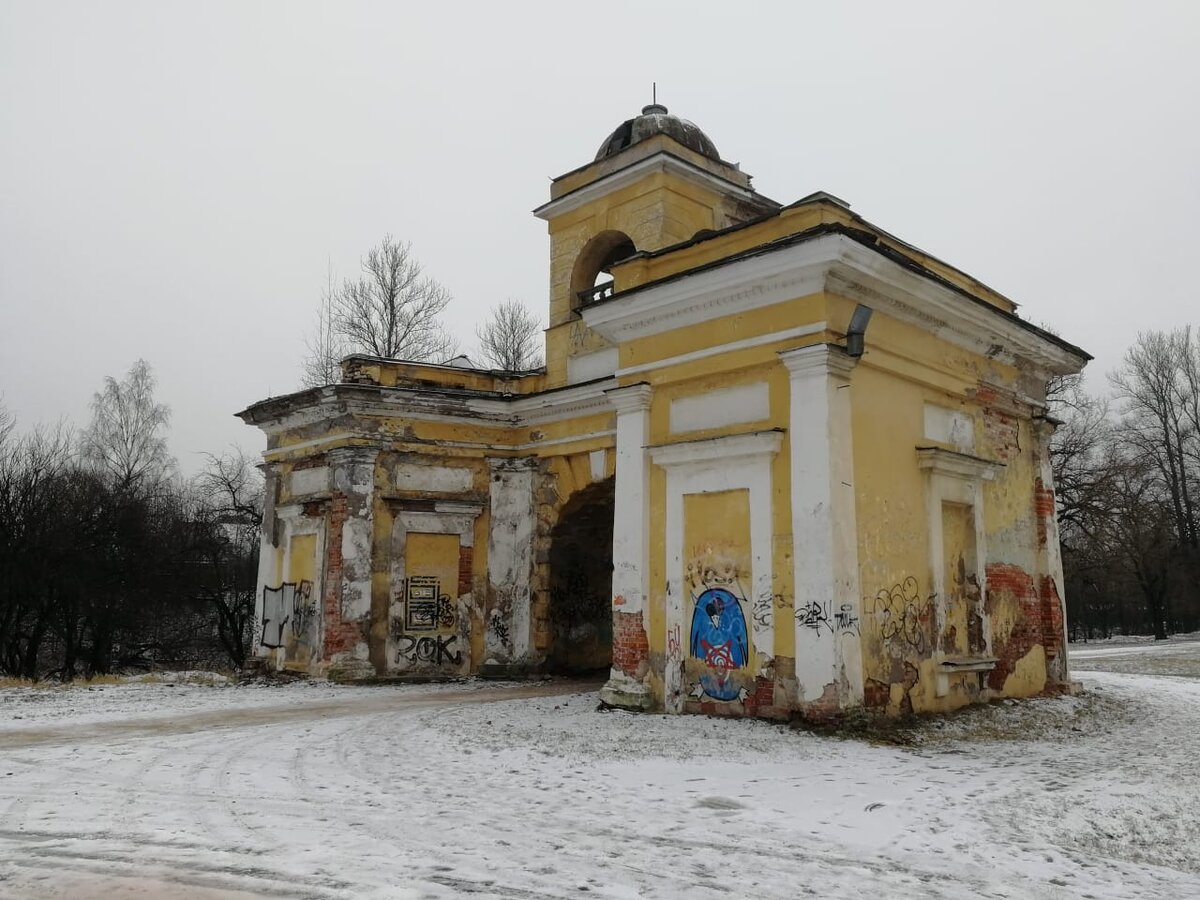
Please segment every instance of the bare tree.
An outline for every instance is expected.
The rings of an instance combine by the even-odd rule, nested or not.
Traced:
[[[119,382],[111,376],[106,377],[103,390],[95,394],[92,403],[92,421],[80,436],[80,449],[82,457],[109,477],[120,490],[147,489],[156,485],[175,465],[168,453],[165,433],[170,417],[169,407],[154,401],[155,380],[149,364],[140,358],[132,366],[123,381]]]
[[[1170,332],[1142,332],[1125,355],[1121,369],[1109,376],[1118,397],[1124,401],[1123,434],[1136,453],[1154,463],[1170,503],[1178,542],[1190,551],[1200,550],[1200,511],[1197,507],[1198,472],[1192,462],[1200,453],[1200,434],[1189,418],[1189,411],[1195,403],[1185,368],[1193,353],[1190,329],[1185,328]]]
[[[336,332],[345,340],[347,350],[381,357],[421,361],[440,361],[455,355],[456,343],[440,321],[440,316],[451,299],[449,292],[431,277],[424,275],[421,265],[412,254],[410,244],[398,242],[387,234],[378,245],[370,250],[361,263],[363,275],[356,280],[346,280],[334,294],[332,302]]]
[[[1112,431],[1107,401],[1093,397],[1084,390],[1081,376],[1075,375],[1052,379],[1047,390],[1050,414],[1061,421],[1055,431],[1048,449],[1054,476],[1057,510],[1064,542],[1071,540],[1078,529],[1085,527],[1091,513],[1104,499],[1103,485],[1110,472],[1100,456]]]
[[[313,333],[306,339],[307,355],[302,364],[302,385],[307,388],[337,383],[341,378],[340,361],[347,353],[344,338],[338,329],[334,298],[335,294],[331,267],[327,274],[327,284],[322,293],[316,326]]]
[[[476,335],[480,345],[480,358],[488,365],[504,371],[526,371],[542,365],[542,349],[539,341],[543,328],[536,315],[520,302],[514,299],[509,299],[493,308],[488,319],[476,327]]]
[[[195,582],[198,598],[212,610],[216,620],[218,640],[233,665],[243,666],[248,652],[256,597],[260,531],[263,505],[263,480],[254,463],[241,449],[235,449],[221,456],[207,455],[208,463],[194,481],[199,501],[194,521],[196,525],[195,558],[200,563]]]

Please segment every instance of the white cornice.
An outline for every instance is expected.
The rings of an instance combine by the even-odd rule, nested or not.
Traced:
[[[706,464],[718,461],[724,466],[743,465],[763,457],[770,458],[777,454],[782,444],[783,432],[779,430],[770,430],[699,440],[680,442],[648,447],[652,462],[663,468]]]
[[[586,415],[610,413],[612,409],[605,392],[617,386],[615,377],[573,386],[549,392],[518,397],[508,401],[510,414],[517,417],[516,425],[520,426],[554,421]]]
[[[822,333],[826,330],[827,324],[822,321],[807,325],[764,334],[653,361],[617,370],[614,374],[618,377],[622,377],[690,363],[716,355],[738,351]]]
[[[780,352],[778,356],[788,370],[792,380],[816,376],[834,376],[845,378],[853,369],[857,362],[856,358],[848,356],[843,348],[826,343],[818,343]]]
[[[991,481],[1005,464],[999,462],[985,459],[937,447],[918,447],[917,451],[919,468],[929,471],[933,474],[947,476],[966,481]]]
[[[416,388],[378,388],[376,393],[363,395],[361,386],[354,386],[358,396],[337,396],[336,387],[327,390],[315,403],[283,412],[276,418],[260,423],[260,427],[268,436],[326,421],[342,413],[367,418],[394,418],[448,424],[470,424],[492,428],[524,427],[586,416],[612,413],[612,407],[604,391],[616,386],[615,377],[538,394],[500,398],[450,395]]]
[[[586,325],[613,343],[618,344],[724,316],[741,313],[820,292],[830,292],[864,304],[895,319],[915,325],[969,351],[1013,364],[1024,361],[1050,373],[1066,374],[1080,370],[1086,359],[1033,332],[997,309],[975,301],[935,279],[912,270],[845,235],[833,233],[774,249],[621,294],[581,312]],[[869,351],[871,340],[869,329],[865,339]]]
[[[534,210],[534,215],[548,221],[580,208],[600,197],[625,187],[650,175],[661,173],[670,173],[708,188],[749,200],[755,197],[755,193],[665,151],[659,151],[653,155],[602,177],[543,205]]]

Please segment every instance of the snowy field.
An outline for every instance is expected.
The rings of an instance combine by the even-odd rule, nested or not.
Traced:
[[[83,689],[0,689],[0,898],[442,898],[677,897],[700,898],[1198,898],[1200,882],[1200,640],[1163,644],[1086,645],[1072,658],[1088,693],[1081,697],[995,705],[866,740],[828,737],[764,723],[597,712],[594,688],[572,684],[422,686],[355,688],[299,684],[278,687],[134,684]]]

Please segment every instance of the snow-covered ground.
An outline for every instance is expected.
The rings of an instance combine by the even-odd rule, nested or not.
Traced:
[[[1159,673],[1164,652],[1174,666],[1200,665],[1200,641],[1121,647],[1121,673],[1105,671],[1112,648],[1080,648],[1078,674],[1089,691],[1082,697],[997,705],[895,732],[884,742],[823,736],[760,722],[597,712],[595,691],[568,684],[351,688],[302,684],[277,687],[137,684],[88,689],[0,691],[0,898],[486,897],[893,898],[1200,898],[1200,679]]]

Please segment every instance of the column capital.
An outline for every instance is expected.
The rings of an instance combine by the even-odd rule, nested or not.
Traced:
[[[840,345],[828,343],[819,343],[779,352],[778,356],[788,370],[792,379],[824,375],[847,378],[857,363],[857,359],[850,357]]]
[[[508,471],[523,471],[536,468],[538,464],[538,458],[525,456],[526,457],[485,457],[491,472]]]
[[[619,414],[649,410],[653,390],[650,384],[643,382],[635,384],[611,389],[604,391],[610,402]]]

